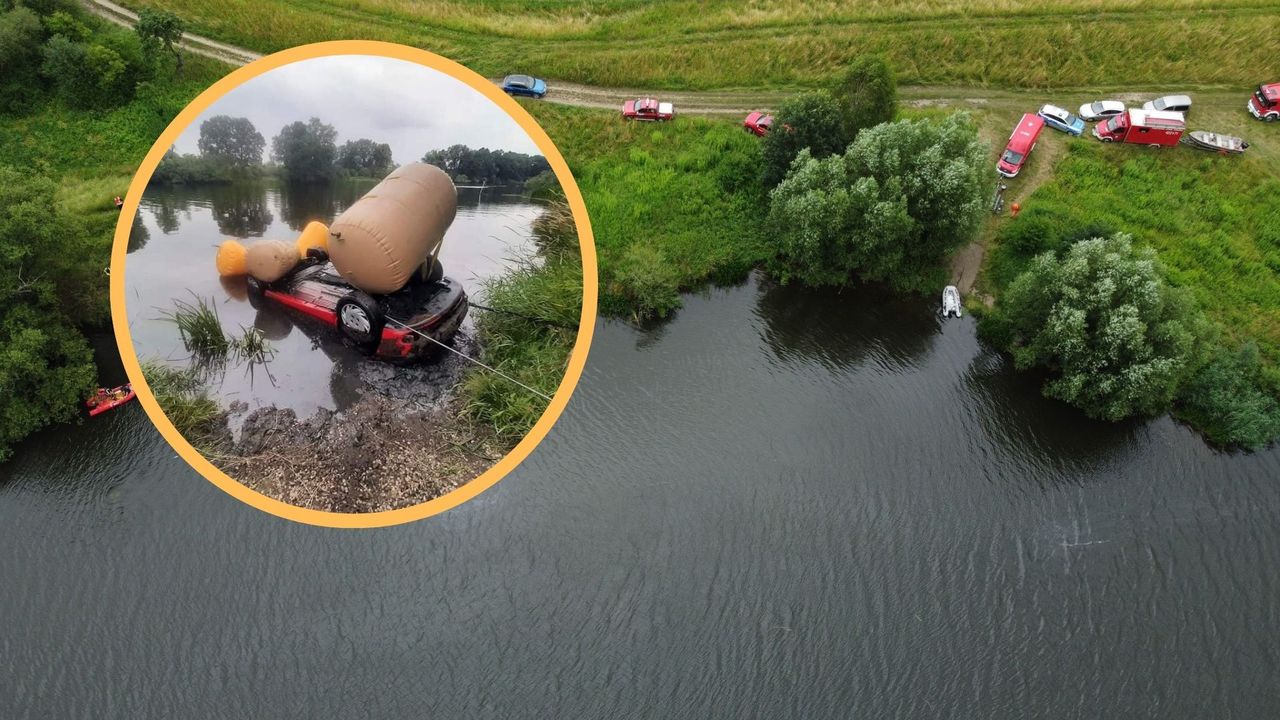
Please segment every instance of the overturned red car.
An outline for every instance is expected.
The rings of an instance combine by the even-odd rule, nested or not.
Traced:
[[[251,277],[247,278],[249,302],[257,309],[265,299],[305,314],[337,329],[355,347],[380,359],[406,361],[434,357],[441,344],[449,344],[469,310],[467,296],[458,280],[444,276],[439,261],[433,261],[432,270],[396,292],[384,295],[371,295],[353,287],[335,272],[324,251],[313,249],[297,268],[277,281],[264,283]]]
[[[644,98],[625,101],[622,111],[623,118],[628,120],[651,121],[664,121],[672,119],[675,114],[673,104],[669,102],[660,102],[652,98]]]

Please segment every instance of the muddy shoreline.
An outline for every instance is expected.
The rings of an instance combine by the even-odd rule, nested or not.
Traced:
[[[492,433],[465,420],[457,391],[469,364],[465,359],[443,350],[432,362],[403,366],[367,359],[349,369],[359,378],[360,399],[340,412],[323,408],[303,419],[292,409],[271,405],[250,410],[244,403],[233,404],[226,414],[226,427],[210,459],[233,478],[257,492],[298,507],[341,513],[377,512],[410,506],[438,497],[476,477],[502,457],[506,451]],[[459,333],[453,347],[473,357],[480,351],[472,335]],[[238,434],[230,428],[238,423]]]

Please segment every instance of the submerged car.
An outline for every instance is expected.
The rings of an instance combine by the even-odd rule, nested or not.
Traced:
[[[652,98],[642,98],[625,102],[622,110],[623,119],[646,121],[664,121],[672,119],[675,113],[673,104],[669,102],[660,102]]]
[[[1082,135],[1086,126],[1085,121],[1059,107],[1051,105],[1043,105],[1038,112],[1038,116],[1042,118],[1048,126],[1075,136]]]
[[[1123,102],[1112,100],[1105,100],[1084,104],[1079,109],[1079,117],[1087,121],[1097,121],[1107,119],[1124,113],[1126,107]]]
[[[459,281],[444,276],[439,261],[431,260],[431,271],[416,278],[396,292],[384,295],[373,295],[354,288],[335,271],[324,251],[313,249],[295,269],[274,282],[266,283],[247,277],[249,301],[256,309],[269,300],[333,326],[358,349],[381,359],[407,361],[433,357],[441,344],[448,344],[457,332],[468,310],[467,296]]]
[[[743,125],[745,130],[761,137],[767,134],[770,130],[774,120],[773,116],[758,111],[749,113],[744,120]]]
[[[1191,98],[1186,95],[1170,95],[1160,97],[1143,104],[1142,109],[1148,111],[1171,112],[1176,112],[1185,113],[1189,112],[1192,102]]]
[[[502,83],[502,89],[509,94],[515,96],[523,96],[535,98],[543,98],[548,91],[544,80],[530,76],[517,74],[506,76]]]

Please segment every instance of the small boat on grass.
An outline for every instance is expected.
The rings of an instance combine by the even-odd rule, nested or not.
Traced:
[[[942,308],[941,310],[943,317],[948,317],[953,315],[958,318],[961,317],[961,299],[958,289],[952,285],[945,288],[942,294]]]
[[[1190,146],[1205,150],[1227,154],[1241,154],[1249,147],[1249,143],[1238,137],[1203,131],[1194,131],[1185,136],[1185,142]]]
[[[126,384],[112,389],[100,388],[95,394],[85,401],[85,405],[89,408],[89,416],[95,416],[124,404],[134,399],[135,393],[130,384]]]

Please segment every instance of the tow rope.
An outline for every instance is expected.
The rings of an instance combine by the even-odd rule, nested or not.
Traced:
[[[578,330],[577,326],[560,323],[503,309],[484,306],[474,302],[469,302],[469,307],[496,313],[505,314],[548,326],[571,330]]]
[[[397,319],[386,315],[386,320],[427,340],[497,375],[539,397],[551,402],[551,397],[478,360],[469,356],[454,348],[431,337]]]

